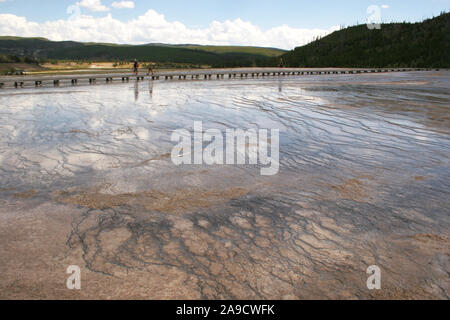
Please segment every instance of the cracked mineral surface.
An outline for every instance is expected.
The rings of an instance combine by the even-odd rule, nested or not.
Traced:
[[[343,75],[202,81],[142,82],[138,83],[29,89],[0,91],[0,299],[397,299],[449,299],[450,207],[449,163],[450,131],[450,72],[441,71],[385,74]],[[204,129],[280,129],[280,170],[276,176],[261,176],[259,165],[174,165],[171,160],[171,133],[177,129],[192,130],[194,121],[202,121]],[[71,265],[80,265],[82,289],[74,292],[66,288],[66,268]],[[375,264],[381,269],[382,290],[368,290],[366,269]]]

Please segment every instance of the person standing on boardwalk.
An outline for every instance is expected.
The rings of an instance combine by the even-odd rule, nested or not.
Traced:
[[[138,72],[139,64],[136,58],[134,61],[134,67],[133,65],[134,72],[137,76],[138,74]]]

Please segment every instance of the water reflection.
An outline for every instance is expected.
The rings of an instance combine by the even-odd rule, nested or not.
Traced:
[[[135,97],[135,101],[138,101],[139,97],[139,81],[136,81],[135,84],[134,89]]]
[[[139,99],[140,89],[141,84],[137,80],[134,86],[134,95],[135,101],[136,103]],[[154,87],[154,82],[153,80],[149,80],[148,83],[148,90],[150,99],[154,98],[153,97]]]
[[[149,85],[149,89],[150,99],[153,97],[154,83],[154,81],[153,80],[149,80],[148,85]]]

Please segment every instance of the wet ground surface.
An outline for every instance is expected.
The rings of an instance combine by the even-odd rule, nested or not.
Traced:
[[[25,298],[252,299],[362,298],[449,299],[450,189],[449,149],[450,145],[450,71],[384,74],[340,75],[232,80],[148,82],[74,87],[1,90],[0,98],[0,298]],[[280,172],[274,176],[260,176],[260,167],[251,165],[229,166],[186,165],[177,167],[171,161],[171,133],[177,129],[192,129],[194,121],[202,121],[204,129],[251,128],[280,129]],[[79,264],[83,275],[82,290],[75,293],[65,288],[66,267]],[[382,290],[368,291],[366,269],[373,264],[382,269]]]

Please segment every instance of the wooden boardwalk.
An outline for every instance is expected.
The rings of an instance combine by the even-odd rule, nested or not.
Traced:
[[[339,74],[387,73],[388,72],[429,71],[438,69],[384,68],[372,68],[368,69],[358,68],[287,68],[240,68],[236,69],[195,69],[171,71],[160,71],[153,74],[139,73],[138,75],[131,73],[80,74],[58,75],[14,76],[8,76],[0,77],[0,88],[5,88],[10,87],[21,88],[27,86],[33,86],[37,87],[45,85],[51,85],[58,86],[63,83],[75,85],[83,83],[88,84],[93,84],[102,82],[109,83],[116,81],[126,82],[132,80],[136,81],[149,80],[198,80],[244,78],[291,76]]]

